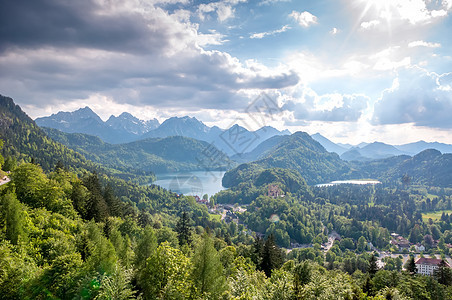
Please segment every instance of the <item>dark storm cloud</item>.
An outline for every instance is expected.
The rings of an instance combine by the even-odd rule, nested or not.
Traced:
[[[452,120],[451,116],[452,108],[452,77],[449,73],[442,76],[433,73],[429,73],[422,69],[414,67],[399,72],[398,83],[391,89],[384,92],[381,99],[376,103],[373,120],[373,124],[392,124],[413,123],[418,126],[425,126],[439,128],[452,128]]]
[[[12,97],[20,97],[23,103],[35,104],[42,101],[49,104],[60,99],[83,99],[94,93],[99,93],[135,105],[154,105],[158,107],[171,107],[233,109],[244,109],[247,102],[236,93],[242,89],[257,89],[261,88],[274,89],[298,83],[298,76],[292,73],[278,73],[265,76],[244,68],[227,54],[219,52],[208,52],[200,53],[193,50],[180,53],[173,57],[163,58],[158,55],[140,55],[105,52],[94,50],[43,49],[34,51],[22,50],[11,53],[4,58],[0,58],[0,90],[13,92]]]
[[[189,22],[189,11],[168,11],[153,4],[159,1],[81,0],[74,1],[64,0],[9,1],[2,0],[0,13],[0,91],[27,104],[44,106],[88,98],[93,95],[106,96],[116,102],[134,105],[149,105],[161,108],[183,107],[195,110],[204,108],[225,109],[244,109],[248,99],[238,95],[241,89],[278,89],[297,84],[299,80],[298,75],[290,71],[262,71],[259,66],[255,69],[244,65],[227,53],[219,51],[205,51],[199,44],[218,43],[217,37],[198,32],[198,25]],[[178,1],[160,1],[161,5]]]
[[[155,27],[151,20],[145,20],[141,14],[123,11],[111,13],[92,0],[2,0],[0,12],[0,51],[5,51],[8,47],[29,48],[39,48],[44,46],[59,47],[82,47],[114,50],[141,51],[164,47],[166,43],[165,33],[148,29]]]

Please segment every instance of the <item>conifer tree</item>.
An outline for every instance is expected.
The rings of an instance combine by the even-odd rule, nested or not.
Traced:
[[[135,259],[134,264],[136,272],[135,277],[138,287],[144,292],[148,291],[147,276],[147,266],[148,258],[151,257],[157,248],[157,238],[152,227],[149,226],[144,229],[144,233],[139,242],[135,251]]]
[[[191,221],[186,211],[183,211],[183,212],[176,225],[175,231],[177,232],[180,246],[182,246],[186,244],[191,244],[191,227],[190,225]]]
[[[369,260],[369,264],[367,270],[370,275],[371,276],[373,277],[378,270],[377,261],[377,260],[374,254],[373,253]]]
[[[442,261],[438,264],[438,268],[434,271],[434,276],[437,280],[440,283],[446,285],[451,285],[452,283],[452,271],[445,261],[446,260],[440,260]]]
[[[122,216],[122,204],[118,197],[114,194],[112,186],[108,183],[104,190],[103,195],[104,200],[108,207],[109,214],[112,216]]]
[[[281,266],[283,257],[282,258],[282,253],[279,247],[275,243],[272,233],[267,239],[264,244],[262,252],[261,270],[263,270],[268,277],[270,277],[272,270]]]
[[[103,197],[102,192],[101,185],[98,176],[96,172],[84,178],[83,182],[85,186],[89,192],[89,196],[86,207],[87,219],[89,220],[93,219],[97,222],[103,221],[108,215],[108,207]]]
[[[257,267],[260,268],[262,259],[262,252],[264,244],[264,241],[258,236],[257,236],[254,241],[253,246],[252,260]]]
[[[308,261],[304,261],[299,264],[295,266],[294,273],[294,289],[297,296],[300,292],[302,288],[302,286],[310,282],[311,281],[312,273],[311,267]]]
[[[22,207],[21,203],[17,199],[15,193],[9,191],[3,198],[0,202],[4,208],[6,228],[6,238],[10,240],[12,244],[18,245],[19,237],[24,238],[24,233],[23,226],[24,221],[22,213]]]
[[[2,155],[1,154],[0,152],[0,171],[2,167],[2,166],[4,163],[4,159]],[[3,144],[3,140],[0,140],[0,151],[2,150]]]
[[[414,257],[410,257],[410,258],[407,263],[406,266],[407,271],[411,274],[413,275],[417,273],[417,268],[416,266]]]
[[[209,234],[205,232],[199,245],[195,249],[194,255],[192,259],[193,269],[192,278],[197,291],[202,299],[209,298],[218,299],[225,288],[225,279],[223,275],[223,268],[218,254],[214,246],[213,241]]]
[[[369,276],[370,275],[366,276],[366,281],[364,283],[363,288],[363,292],[365,292],[370,298],[370,296],[374,296],[375,293],[374,288],[374,284],[371,277]]]

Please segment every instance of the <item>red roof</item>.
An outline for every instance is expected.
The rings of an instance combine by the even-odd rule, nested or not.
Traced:
[[[415,263],[415,264],[432,265],[436,266],[443,260],[441,259],[425,258],[420,257]],[[447,266],[450,267],[448,263],[445,261]]]

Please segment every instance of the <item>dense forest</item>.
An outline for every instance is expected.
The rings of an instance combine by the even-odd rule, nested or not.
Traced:
[[[421,185],[448,188],[452,188],[452,153],[443,154],[437,150],[429,149],[423,151],[412,157],[406,155],[394,156],[389,158],[367,161],[355,161],[349,162],[341,160],[337,154],[328,152],[305,132],[297,132],[289,136],[274,137],[264,142],[251,152],[237,157],[238,161],[243,161],[250,157],[257,159],[254,161],[246,162],[227,172],[223,181],[224,187],[232,187],[252,177],[255,170],[273,168],[282,168],[296,171],[311,185],[326,183],[333,180],[344,179],[362,179],[373,178],[382,181],[385,185],[396,186],[404,175],[409,175],[411,183]]]
[[[219,169],[226,169],[232,167],[234,164],[227,155],[218,150],[214,145],[210,145],[206,142],[180,136],[176,136],[164,138],[150,138],[134,142],[123,144],[109,144],[104,142],[98,137],[77,133],[65,133],[55,129],[47,128],[43,128],[47,135],[51,138],[82,154],[91,161],[114,168],[130,172],[147,173],[163,173],[179,171],[184,171],[205,170],[206,168]],[[217,152],[221,157],[220,164],[212,166],[208,162],[205,151],[206,149]]]
[[[124,179],[125,172],[91,162],[83,156],[48,138],[12,101],[2,104],[2,125],[0,165],[1,175],[12,179],[0,187],[0,291],[3,299],[323,299],[452,299],[452,272],[443,264],[433,276],[418,275],[414,263],[415,245],[422,244],[426,248],[419,254],[444,258],[451,254],[452,234],[452,192],[449,188],[416,183],[410,176],[402,176],[390,185],[345,185],[325,187],[309,186],[299,170],[252,164],[239,166],[235,171],[241,177],[225,176],[231,188],[216,195],[208,206],[197,203],[194,197],[174,194],[156,185],[143,186]],[[406,238],[413,245],[407,249],[398,249],[391,234]],[[232,221],[222,220],[214,208],[227,205]]]

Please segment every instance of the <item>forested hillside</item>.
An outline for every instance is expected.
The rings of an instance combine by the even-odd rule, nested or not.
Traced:
[[[327,182],[339,178],[350,177],[352,173],[350,168],[347,163],[341,160],[337,154],[328,152],[316,141],[311,138],[307,133],[301,132],[297,132],[289,136],[283,137],[278,143],[269,150],[265,152],[264,157],[250,164],[258,166],[261,168],[271,168],[273,167],[297,170],[309,185]],[[245,165],[232,170],[224,178],[243,178],[244,175],[240,174],[240,170],[252,168]],[[227,179],[222,183],[227,187],[233,185]],[[242,179],[236,179],[239,181]]]
[[[35,159],[31,160],[27,145],[15,146],[14,156],[22,158],[13,165],[10,152],[3,150],[5,163],[0,155],[0,169],[8,165],[10,181],[0,185],[0,290],[2,299],[299,299],[452,299],[452,270],[445,264],[452,242],[452,194],[450,189],[413,185],[408,180],[395,185],[310,187],[298,171],[280,168],[266,168],[258,164],[243,164],[235,170],[239,177],[224,177],[233,188],[216,195],[209,205],[198,204],[193,197],[177,195],[157,186],[139,186],[105,173],[101,167],[97,172],[72,172],[64,164],[76,153],[61,146],[69,156],[44,169],[37,163],[53,157],[38,150],[57,143],[43,139],[30,139],[36,143]],[[418,275],[414,262],[417,245],[426,246],[420,254],[440,257],[444,262],[432,276]],[[39,131],[32,136],[32,127],[23,113],[24,124],[17,118],[14,128],[30,129],[29,136],[46,137]],[[27,141],[27,130],[19,130],[13,141]],[[20,111],[17,106],[3,106],[6,117],[13,115],[8,109]],[[405,238],[410,248],[400,249],[397,243]],[[416,160],[429,160],[434,153],[427,153]],[[215,202],[235,203],[229,206],[211,205]],[[314,152],[315,148],[307,146],[303,153]],[[441,211],[438,218],[425,218]],[[15,143],[5,140],[4,147]],[[392,233],[401,238],[395,241]],[[86,164],[93,164],[81,156]],[[82,167],[72,166],[75,171]]]
[[[352,162],[351,165],[364,178],[376,178],[388,184],[392,184],[396,185],[401,182],[403,178],[413,184],[439,187],[446,188],[452,188],[452,153],[443,154],[436,150],[430,149],[423,151],[412,157],[404,155],[391,157],[386,159],[376,160],[368,162]]]
[[[212,145],[205,142],[186,137],[178,136],[163,138],[150,138],[125,144],[109,144],[104,142],[98,137],[77,133],[66,133],[50,128],[43,128],[44,131],[53,139],[80,153],[84,154],[87,158],[97,163],[114,168],[131,172],[144,172],[145,174],[150,172],[159,173],[182,171],[203,170],[211,168],[216,169],[225,169],[233,166],[233,162],[223,153]],[[221,157],[216,165],[208,164],[206,160],[211,159],[208,155],[216,155]]]
[[[51,171],[59,160],[66,166],[73,170],[93,170],[96,166],[87,160],[80,154],[48,138],[44,132],[23,112],[19,106],[15,105],[12,99],[0,95],[0,138],[5,142],[1,153],[10,160],[6,163],[11,164],[13,159],[19,163],[34,161],[40,164],[46,171]]]
[[[4,169],[9,170],[17,164],[28,162],[38,163],[45,171],[52,171],[57,164],[61,164],[66,168],[79,174],[88,171],[95,171],[95,170],[125,179],[131,179],[148,182],[155,178],[153,174],[148,172],[143,172],[139,173],[129,168],[123,168],[120,170],[114,166],[100,165],[86,159],[84,155],[71,149],[47,136],[45,132],[39,127],[23,112],[19,106],[15,105],[12,99],[0,95],[0,137],[4,142],[2,153],[7,159]]]

